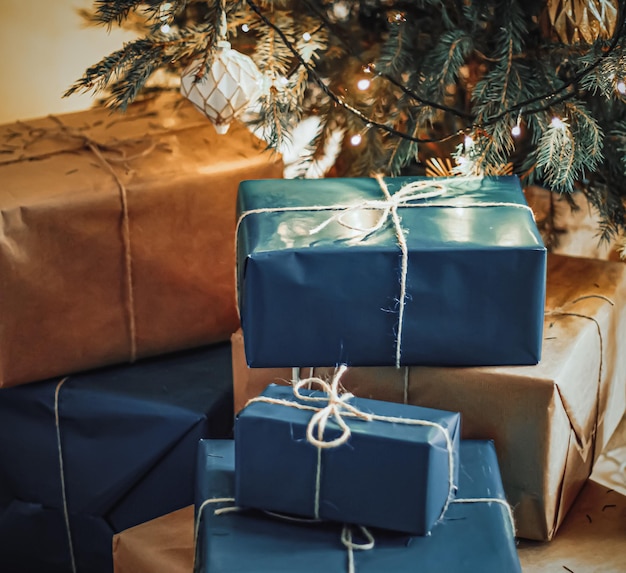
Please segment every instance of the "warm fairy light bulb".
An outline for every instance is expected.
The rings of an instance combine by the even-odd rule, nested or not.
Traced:
[[[163,34],[167,34],[170,32],[171,28],[169,24],[163,24],[160,29],[160,30]]]
[[[310,41],[311,39],[311,34],[307,32],[306,32],[302,35],[302,39],[306,42]]]
[[[521,134],[521,128],[519,124],[516,124],[516,125],[512,127],[511,132],[512,136],[515,137],[519,137]]]
[[[249,24],[242,24],[241,29],[244,33],[248,32],[250,29],[248,25]]]
[[[355,134],[350,138],[350,142],[352,146],[358,146],[362,141],[362,136],[359,134]]]
[[[551,124],[553,128],[558,129],[563,129],[565,126],[564,122],[559,117],[555,116],[551,119]]]
[[[617,83],[616,88],[619,93],[623,95],[626,95],[626,83],[623,81],[621,81]]]
[[[370,86],[371,82],[370,80],[366,78],[362,78],[357,82],[357,86],[359,90],[363,91],[367,90]]]
[[[467,135],[466,135],[464,139],[464,145],[466,149],[473,147],[474,143],[474,141],[471,136]]]

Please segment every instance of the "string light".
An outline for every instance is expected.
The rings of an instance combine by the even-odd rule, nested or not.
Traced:
[[[617,91],[621,94],[624,95],[626,95],[626,83],[622,80],[623,81],[618,82],[616,86]]]
[[[474,146],[474,142],[473,138],[469,135],[466,135],[464,139],[464,145],[466,149],[469,149],[473,147]]]
[[[169,33],[171,29],[170,25],[166,23],[161,26],[160,30],[163,34],[167,34]]]
[[[311,34],[307,32],[306,32],[302,35],[302,39],[306,42],[310,41],[311,39]]]
[[[512,127],[511,132],[512,136],[516,138],[520,136],[521,134],[521,113],[520,113],[517,118],[516,125]]]
[[[357,86],[359,90],[363,91],[367,90],[370,86],[371,82],[370,80],[366,78],[362,78],[357,82]]]
[[[359,134],[355,134],[351,136],[350,141],[351,145],[353,146],[357,146],[361,144],[362,140],[362,136]]]
[[[249,25],[247,24],[242,24],[241,28],[242,32],[247,33],[250,29]]]
[[[565,124],[562,119],[556,116],[554,116],[551,121],[551,124],[553,128],[557,129],[561,129],[565,128]]]

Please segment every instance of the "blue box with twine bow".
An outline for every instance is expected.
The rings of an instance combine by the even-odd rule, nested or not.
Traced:
[[[521,573],[510,512],[505,500],[494,445],[488,441],[462,441],[460,445],[460,478],[458,495],[429,536],[412,537],[404,534],[327,522],[317,523],[285,519],[280,516],[254,510],[233,510],[235,485],[234,445],[232,441],[202,440],[199,446],[196,487],[196,538],[195,573],[274,573],[278,571],[305,573],[384,573],[408,571],[422,571],[432,573]]]
[[[434,178],[400,177],[305,180],[262,180],[241,182],[238,195],[237,270],[238,298],[247,362],[253,367],[354,365],[358,366],[407,365],[517,365],[538,363],[541,353],[547,253],[517,177],[472,177]]]
[[[237,505],[316,519],[322,519],[382,528],[418,535],[427,535],[444,512],[454,495],[458,478],[458,451],[460,435],[460,414],[408,405],[359,398],[337,392],[343,368],[339,368],[331,382],[314,379],[300,381],[294,388],[271,385],[240,412],[235,422],[236,466],[237,471],[235,496]],[[303,386],[312,383],[323,390],[306,390]]]
[[[0,572],[5,573],[113,573],[112,544],[113,534],[193,503],[197,444],[201,438],[232,438],[232,378],[230,344],[219,345],[142,361],[135,364],[98,370],[49,381],[0,390]]]

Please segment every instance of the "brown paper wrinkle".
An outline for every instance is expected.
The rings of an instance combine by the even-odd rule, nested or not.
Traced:
[[[221,246],[234,228],[236,187],[240,179],[281,177],[282,163],[261,155],[262,144],[242,126],[234,125],[228,144],[215,147],[209,159],[202,152],[201,139],[216,139],[209,122],[182,118],[184,109],[167,117],[170,98],[140,103],[117,121],[102,121],[103,109],[67,115],[61,119],[72,129],[88,127],[90,138],[104,146],[122,146],[124,154],[105,155],[117,159],[113,167],[127,190],[132,250],[132,281],[135,291],[137,355],[143,357],[224,340],[237,328],[237,316],[230,302],[234,286],[226,269],[233,252]],[[0,331],[0,386],[13,385],[128,360],[129,346],[128,333],[124,333],[122,275],[124,256],[112,243],[120,228],[120,198],[108,176],[91,152],[63,144],[42,138],[26,149],[29,155],[43,157],[28,164],[13,161],[26,155],[19,150],[0,155],[0,166],[5,184],[0,187],[0,208],[4,225],[0,233],[0,277],[5,277],[0,309],[3,327]],[[193,229],[181,221],[160,253],[166,259],[153,265],[137,255],[157,256],[145,247],[160,236],[190,200],[197,203]],[[183,261],[167,254],[179,240],[196,249],[186,260],[195,262],[194,285]],[[224,164],[220,177],[198,175],[198,168],[213,162]],[[17,208],[24,217],[23,228],[5,226]],[[29,121],[36,128],[59,129],[52,118]],[[14,126],[0,126],[0,140],[9,137],[15,144]],[[246,169],[231,170],[242,153],[250,157]],[[20,259],[12,257],[11,241],[20,246]],[[216,281],[207,280],[215,268]],[[87,247],[92,256],[82,256]],[[152,293],[158,283],[158,296]]]

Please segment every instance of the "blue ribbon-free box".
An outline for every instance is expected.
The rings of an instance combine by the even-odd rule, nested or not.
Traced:
[[[372,529],[366,532],[373,537],[374,545],[371,549],[353,549],[350,556],[346,543],[346,532],[350,533],[353,543],[361,545],[368,541],[362,529],[329,522],[308,523],[254,510],[220,512],[221,508],[231,508],[234,503],[224,500],[232,497],[235,490],[234,445],[232,441],[200,441],[196,501],[197,533],[195,573],[275,573],[279,571],[305,573],[347,573],[351,556],[356,573],[384,573],[406,571],[422,571],[432,573],[521,573],[509,511],[506,505],[494,445],[487,441],[462,441],[460,448],[460,466],[458,499],[450,505],[444,517],[433,529],[431,535],[414,537],[382,530]]]
[[[458,413],[352,397],[347,402],[355,411],[341,409],[339,414],[350,430],[345,442],[333,447],[324,447],[344,434],[333,413],[322,429],[319,425],[312,426],[313,438],[320,438],[319,446],[311,443],[307,431],[316,412],[321,414],[328,401],[324,392],[301,389],[302,399],[296,397],[290,387],[270,385],[260,396],[249,403],[239,414],[235,423],[236,459],[236,483],[235,496],[237,505],[308,517],[379,527],[419,535],[427,534],[442,514],[455,489],[458,476],[458,448],[460,433],[460,417]]]
[[[238,197],[237,270],[239,304],[247,362],[253,367],[353,365],[358,366],[405,365],[505,365],[537,364],[541,353],[546,272],[546,251],[517,176],[473,178],[422,178],[416,177],[301,180],[265,180],[241,182]],[[405,191],[410,185],[423,186],[412,194]]]
[[[0,572],[11,573],[113,573],[111,540],[115,533],[193,503],[197,446],[199,439],[209,437],[232,437],[232,389],[230,344],[219,345],[139,362],[133,365],[106,369],[70,376],[63,381],[53,380],[0,390]]]

